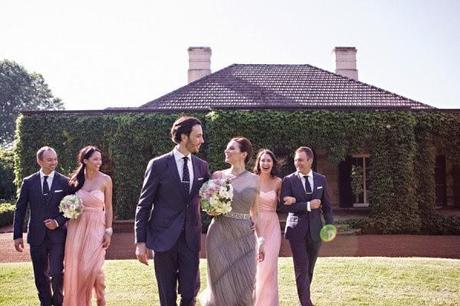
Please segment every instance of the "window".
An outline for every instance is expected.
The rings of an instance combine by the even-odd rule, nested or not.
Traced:
[[[363,153],[361,154],[353,154],[352,157],[351,182],[351,186],[353,195],[353,207],[369,207],[369,193],[368,188],[369,184],[368,180],[369,174],[369,154]]]

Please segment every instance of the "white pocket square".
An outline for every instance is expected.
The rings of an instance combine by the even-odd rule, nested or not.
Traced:
[[[318,186],[317,189],[322,189],[324,187],[322,186]]]
[[[204,180],[204,178],[197,178],[198,181],[200,181]]]
[[[56,190],[53,192],[58,193],[60,193],[64,191],[62,190]]]

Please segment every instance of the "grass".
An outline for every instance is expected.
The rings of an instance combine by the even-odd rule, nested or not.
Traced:
[[[324,257],[318,259],[312,289],[312,298],[315,305],[460,305],[460,260],[419,258],[388,258],[376,257],[356,258]],[[146,267],[133,260],[112,260],[105,263],[107,294],[108,305],[159,305],[156,283],[154,277],[153,266]],[[8,263],[0,265],[0,305],[37,305],[37,301],[33,278],[31,263]],[[291,258],[280,258],[279,267],[279,282],[280,304],[284,306],[298,305],[297,295]],[[201,270],[202,290],[206,285],[206,263],[204,259],[200,266]]]

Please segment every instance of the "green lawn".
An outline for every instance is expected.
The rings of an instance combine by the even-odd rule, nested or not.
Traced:
[[[460,305],[460,260],[416,258],[347,258],[331,257],[329,258],[319,258],[312,288],[313,302],[317,305]],[[146,267],[133,260],[118,260],[105,263],[108,305],[159,305],[155,280],[152,266]],[[8,263],[0,265],[0,305],[37,305],[31,263]],[[279,274],[280,305],[298,305],[291,258],[280,258]],[[206,261],[202,260],[201,267],[202,288],[206,287]]]

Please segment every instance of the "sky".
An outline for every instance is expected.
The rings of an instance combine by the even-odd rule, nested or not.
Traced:
[[[308,64],[333,72],[335,68],[331,51],[336,46],[357,47],[357,67],[360,81],[385,89],[397,94],[440,108],[460,108],[460,0],[355,0],[351,1],[335,0],[314,1],[308,0],[265,1],[255,0],[171,0],[167,1],[149,0],[118,1],[96,0],[63,1],[59,0],[26,1],[20,0],[2,0],[0,24],[0,60],[7,59],[15,61],[30,71],[42,74],[54,95],[62,99],[66,109],[74,110],[91,109],[103,109],[107,107],[137,107],[187,84],[188,55],[187,50],[189,46],[204,46],[212,48],[211,71],[215,72],[232,64]]]

